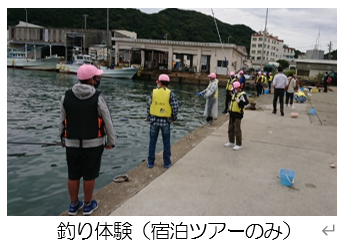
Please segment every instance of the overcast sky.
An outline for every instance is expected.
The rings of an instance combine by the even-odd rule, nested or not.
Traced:
[[[305,52],[307,50],[317,48],[323,50],[328,54],[328,45],[331,41],[332,50],[337,50],[337,8],[268,8],[267,23],[267,31],[282,40],[290,47]],[[230,8],[193,8],[191,9],[213,17],[212,10],[216,19],[229,24],[243,24],[256,31],[264,30],[266,21],[266,16],[267,8],[243,8],[238,9]],[[147,13],[158,13],[163,8],[140,8],[141,11]],[[228,38],[220,38],[226,42]]]

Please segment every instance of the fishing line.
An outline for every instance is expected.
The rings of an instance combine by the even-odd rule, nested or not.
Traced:
[[[25,145],[33,145],[48,146],[60,146],[62,145],[61,142],[44,143],[36,142],[20,142],[8,141],[7,144]]]
[[[228,68],[228,62],[226,58],[225,51],[224,51],[222,42],[219,31],[216,21],[214,14],[213,8],[212,10],[211,8],[212,12],[212,13],[214,20],[218,35],[221,45],[223,53],[225,58],[225,62]]]

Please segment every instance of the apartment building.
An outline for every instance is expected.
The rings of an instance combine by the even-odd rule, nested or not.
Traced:
[[[268,32],[259,31],[251,36],[250,57],[251,63],[253,67],[258,68],[262,68],[262,65],[269,62],[275,62],[279,60],[286,60],[290,62],[294,59],[295,49],[287,46],[284,41],[280,39],[276,36],[274,36]]]

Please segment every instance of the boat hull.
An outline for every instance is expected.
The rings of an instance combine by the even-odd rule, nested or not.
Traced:
[[[7,67],[18,68],[28,69],[39,70],[56,70],[56,63],[58,63],[61,59],[61,57],[50,57],[48,58],[34,60],[36,59],[27,59],[19,58],[21,59],[15,58],[7,58]]]
[[[134,75],[138,72],[139,68],[131,68],[113,69],[103,69],[101,68],[103,71],[102,77],[114,78],[127,79],[132,79]]]
[[[103,67],[101,67],[101,71],[102,69],[103,71],[102,77],[110,78],[125,79],[132,79],[134,75],[138,72],[139,68],[133,68],[133,67],[117,69],[110,69]],[[76,74],[78,69],[81,65],[67,64],[59,63],[56,65],[56,69],[61,73],[67,73]]]

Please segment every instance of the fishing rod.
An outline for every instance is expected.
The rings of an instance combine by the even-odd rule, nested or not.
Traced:
[[[187,94],[196,95],[197,92],[192,92],[183,90],[175,89],[174,90],[170,90],[176,93],[179,92],[179,93],[183,93]]]
[[[61,142],[53,142],[49,143],[33,142],[20,142],[8,141],[7,144],[25,145],[33,145],[48,146],[60,146],[62,145]]]

